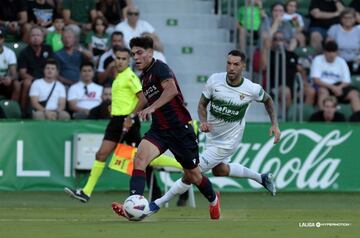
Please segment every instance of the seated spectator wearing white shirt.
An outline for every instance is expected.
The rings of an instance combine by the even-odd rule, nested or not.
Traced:
[[[358,91],[354,88],[351,84],[350,72],[345,60],[337,56],[338,47],[335,41],[327,41],[324,45],[324,54],[317,56],[313,61],[311,69],[311,76],[315,83],[318,87],[318,105],[320,109],[324,109],[322,103],[325,98],[330,95],[334,95],[341,103],[350,103],[352,107],[353,112],[357,112],[360,111],[360,100]]]
[[[124,37],[125,46],[129,48],[129,43],[132,38],[141,36],[142,33],[147,32],[155,35],[155,30],[153,26],[151,24],[144,20],[140,20],[139,17],[140,13],[138,8],[137,7],[132,5],[128,8],[127,13],[127,19],[124,21],[115,26],[115,31],[119,31],[123,33]]]
[[[56,119],[65,120],[70,119],[69,113],[65,111],[66,99],[66,95],[65,88],[63,84],[57,80],[59,74],[58,63],[53,59],[48,59],[45,64],[44,73],[44,78],[38,79],[33,82],[31,86],[29,94],[33,111],[33,119],[42,120],[46,119],[51,120],[58,120]]]
[[[91,109],[97,106],[102,102],[101,98],[103,87],[93,82],[94,74],[94,68],[92,62],[84,62],[80,68],[80,72],[81,76],[80,81],[70,87],[68,93],[68,98],[69,108],[73,113],[72,115],[74,119],[86,119],[88,116]]]
[[[17,68],[17,61],[16,56],[14,51],[4,45],[5,43],[5,37],[4,33],[0,29],[0,96],[17,101],[19,102],[21,85],[18,79]]]
[[[351,74],[360,74],[360,27],[355,26],[356,20],[356,13],[354,9],[350,8],[346,8],[340,15],[340,24],[336,24],[331,26],[328,32],[328,40],[334,40],[338,44],[339,48],[339,56],[343,58],[347,63],[349,67]]]

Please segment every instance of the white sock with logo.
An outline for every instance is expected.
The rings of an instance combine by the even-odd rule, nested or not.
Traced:
[[[162,198],[157,199],[154,201],[157,206],[161,207],[166,203],[170,201],[173,197],[177,195],[182,194],[187,191],[190,187],[192,185],[188,184],[184,184],[186,183],[182,182],[182,179],[180,178],[172,185],[168,192],[161,197]]]
[[[261,174],[258,173],[253,171],[248,168],[236,163],[229,163],[229,176],[233,177],[246,178],[252,179],[261,184],[262,182]]]

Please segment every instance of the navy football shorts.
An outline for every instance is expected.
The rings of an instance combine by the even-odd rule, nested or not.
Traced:
[[[190,124],[186,124],[181,127],[174,129],[161,130],[152,128],[144,135],[144,139],[149,141],[156,146],[157,146],[161,154],[165,152],[168,149],[173,153],[177,161],[181,164],[184,169],[191,169],[196,168],[199,162],[199,152],[197,138],[194,132],[193,128]]]

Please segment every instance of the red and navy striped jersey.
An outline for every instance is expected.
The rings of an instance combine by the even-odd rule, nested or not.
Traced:
[[[159,60],[153,60],[151,63],[143,72],[140,76],[142,83],[143,88],[143,92],[149,104],[150,105],[154,103],[161,95],[163,91],[161,84],[163,80],[169,79],[171,78],[175,80],[175,83],[179,93],[170,101],[161,107],[156,110],[152,115],[152,123],[151,127],[163,130],[167,129],[180,127],[192,120],[190,114],[186,108],[184,104],[184,99],[179,87],[178,83],[174,74],[168,65]]]

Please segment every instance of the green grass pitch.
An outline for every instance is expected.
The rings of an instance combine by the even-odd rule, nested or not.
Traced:
[[[176,199],[171,203],[169,208],[163,208],[156,214],[141,222],[131,222],[116,216],[111,209],[111,202],[116,200],[123,201],[127,193],[113,192],[95,192],[88,204],[83,204],[68,197],[65,193],[59,192],[0,192],[0,238],[48,238],[57,237],[62,238],[95,237],[110,238],[114,237],[121,238],[130,237],[145,238],[190,238],[194,237],[219,238],[255,237],[268,238],[293,237],[314,237],[318,238],[341,237],[360,237],[360,193],[280,193],[276,197],[272,197],[266,193],[223,193],[221,197],[222,211],[222,218],[218,221],[211,221],[208,216],[207,203],[197,192],[196,196],[197,208],[179,208],[175,206]],[[317,222],[324,223],[345,223],[349,226],[332,226],[310,227]],[[308,227],[302,227],[305,222]]]

